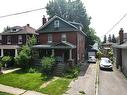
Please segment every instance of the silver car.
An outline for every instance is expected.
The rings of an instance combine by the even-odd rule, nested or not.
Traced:
[[[101,57],[100,65],[100,69],[108,69],[112,70],[112,64],[110,60],[108,59],[110,58],[107,58],[103,57],[102,59]]]
[[[88,63],[96,63],[96,59],[95,56],[89,56],[88,61]]]

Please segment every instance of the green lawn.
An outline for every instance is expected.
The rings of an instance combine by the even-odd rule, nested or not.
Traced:
[[[11,95],[13,94],[3,93],[5,92],[0,92],[0,95]]]
[[[68,86],[71,80],[69,79],[65,79],[62,78],[58,79],[50,83],[47,87],[40,89],[40,91],[46,94],[53,95],[62,95],[62,93],[64,93],[68,88]]]
[[[41,76],[41,73],[35,72],[37,73],[27,73],[21,70],[17,70],[19,71],[15,71],[15,72],[2,75],[0,75],[0,84],[3,84],[15,87],[22,88],[28,90],[32,90],[39,91],[43,93],[46,93],[50,95],[62,95],[62,93],[64,93],[66,91],[71,80],[71,79],[60,78],[50,83],[47,87],[40,89],[40,86],[45,82],[47,82],[43,80]],[[0,95],[4,95],[5,94],[0,94]]]

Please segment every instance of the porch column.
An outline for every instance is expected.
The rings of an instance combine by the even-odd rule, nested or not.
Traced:
[[[18,52],[16,48],[15,51],[15,58],[18,54]]]
[[[72,60],[72,49],[70,49],[69,52],[69,60]]]
[[[4,54],[3,53],[3,49],[1,49],[1,58]]]
[[[52,56],[56,55],[54,53],[54,49],[52,49]]]

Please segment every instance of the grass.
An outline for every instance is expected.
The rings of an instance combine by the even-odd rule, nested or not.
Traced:
[[[47,79],[49,80],[44,80],[42,76],[41,78],[41,73],[37,72],[33,73],[28,73],[28,70],[27,73],[25,69],[25,71],[23,70],[20,70],[10,73],[2,75],[0,75],[0,84],[2,84],[14,87],[21,88],[27,90],[31,90],[38,91],[43,93],[47,93],[49,95],[62,95],[62,93],[64,93],[68,88],[68,86],[71,81],[71,79],[66,78],[62,77],[52,82],[44,88],[41,88],[40,90],[40,86],[47,81],[48,81],[52,78]],[[0,94],[1,95],[6,95],[6,94]],[[8,93],[7,95],[10,95]]]
[[[11,86],[25,89],[28,90],[26,89],[33,90],[37,90],[35,89],[39,88],[40,85],[46,81],[42,80],[41,73],[26,73],[21,70],[19,70],[15,72],[2,75],[0,75],[0,83],[2,84]]]
[[[47,87],[43,88],[42,87],[39,91],[46,94],[51,95],[62,95],[62,93],[64,93],[68,88],[68,86],[71,80],[69,79],[59,78],[61,79],[58,79],[50,83]]]
[[[0,92],[0,95],[11,95],[13,94],[9,94],[4,92]]]

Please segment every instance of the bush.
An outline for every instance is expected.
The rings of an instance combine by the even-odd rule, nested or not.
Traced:
[[[97,54],[97,58],[100,59],[103,55],[104,54],[100,51],[98,51]]]
[[[27,72],[32,73],[36,73],[37,72],[35,68],[29,68],[29,71]]]
[[[42,71],[44,75],[48,75],[48,76],[52,74],[54,65],[55,63],[55,59],[52,57],[43,57],[41,61],[42,67]]]
[[[31,63],[30,65],[31,56],[30,49],[27,45],[25,47],[24,45],[19,53],[19,55],[15,57],[15,60],[17,64],[23,68],[27,68],[30,67]]]
[[[6,56],[2,57],[1,61],[3,66],[6,67],[7,65],[12,59],[10,56]]]
[[[65,73],[65,77],[68,78],[75,78],[79,75],[80,69],[80,67],[79,66],[75,66],[71,68],[68,68]]]

